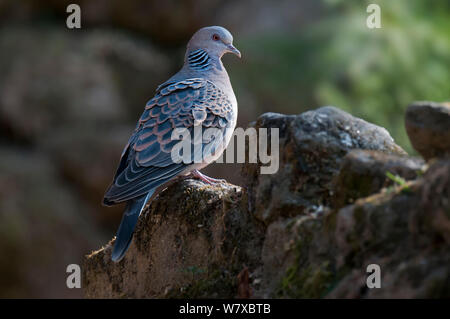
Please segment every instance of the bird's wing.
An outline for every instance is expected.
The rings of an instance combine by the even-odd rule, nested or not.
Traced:
[[[173,147],[181,141],[170,139],[175,128],[184,128],[190,131],[192,137],[194,125],[205,128],[215,128],[222,133],[231,128],[232,114],[232,104],[223,92],[211,82],[200,78],[194,78],[173,83],[169,83],[159,88],[154,98],[148,102],[134,132],[124,150],[112,184],[107,191],[104,198],[104,204],[109,205],[129,200],[145,194],[168,181],[185,170],[190,164],[189,162],[174,163],[171,154]],[[208,146],[214,151],[218,144],[218,140],[210,139],[202,139],[203,149]],[[191,156],[191,164],[196,159],[195,148]]]

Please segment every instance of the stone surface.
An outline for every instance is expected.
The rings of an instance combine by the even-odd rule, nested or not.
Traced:
[[[450,252],[449,248],[450,230],[450,161],[446,160],[435,164],[418,180],[397,188],[392,192],[381,193],[358,201],[352,206],[348,206],[336,213],[335,239],[336,247],[336,261],[337,273],[351,264],[353,268],[352,273],[359,279],[350,286],[351,278],[341,280],[329,295],[329,297],[345,297],[350,296],[380,298],[441,298],[450,296]],[[380,265],[382,273],[382,289],[366,289],[365,284],[366,275],[364,271],[366,266],[373,263]]]
[[[338,175],[334,178],[332,187],[333,193],[333,207],[338,208],[354,202],[358,198],[366,197],[379,191],[384,187],[392,186],[396,183],[392,178],[398,179],[400,183],[404,180],[411,180],[415,179],[421,174],[425,168],[425,164],[423,160],[419,158],[387,154],[379,151],[353,150],[346,155],[343,160]]]
[[[270,224],[267,230],[262,253],[263,271],[261,290],[256,291],[255,297],[316,298],[448,298],[450,294],[450,255],[449,251],[450,217],[448,213],[450,208],[450,162],[446,160],[434,164],[423,177],[402,186],[358,200],[353,204],[338,210],[326,210],[322,215],[301,215]],[[366,285],[367,274],[366,269],[369,264],[378,264],[381,268],[381,289],[368,289]]]
[[[269,223],[280,216],[285,217],[296,215],[306,209],[319,210],[324,206],[329,205],[332,195],[331,181],[339,170],[343,158],[350,150],[357,149],[379,150],[389,154],[407,154],[393,140],[387,131],[383,128],[354,117],[346,112],[333,107],[323,107],[316,110],[306,112],[299,115],[286,116],[281,114],[269,113],[260,116],[254,125],[255,128],[279,128],[280,144],[280,168],[276,174],[266,175],[259,174],[261,164],[246,164],[243,170],[250,197],[250,205],[256,216],[265,223]]]
[[[240,187],[224,184],[212,187],[196,180],[184,180],[170,186],[160,194],[143,213],[138,223],[132,243],[124,259],[117,263],[111,262],[111,250],[114,240],[107,244],[104,248],[89,255],[84,266],[84,277],[85,296],[89,298],[123,298],[184,297],[188,298],[201,297],[235,297],[238,291],[237,276],[246,267],[254,268],[258,265],[263,235],[262,229],[247,210],[245,204],[245,194]]]
[[[86,257],[84,268],[85,296],[89,298],[120,297],[147,297],[285,298],[450,298],[450,160],[443,158],[435,161],[427,168],[420,159],[406,156],[383,129],[364,122],[334,108],[323,108],[297,116],[286,116],[279,114],[265,114],[257,120],[255,127],[280,127],[280,169],[274,178],[258,176],[257,165],[247,165],[245,174],[251,183],[247,190],[227,184],[212,187],[193,180],[177,181],[160,194],[140,218],[135,237],[124,260],[115,265],[110,259],[111,243]],[[367,289],[367,267],[370,263],[381,266],[381,289]],[[258,193],[268,188],[274,191],[265,194],[268,215],[261,214]],[[335,205],[336,195],[353,199],[354,204]],[[357,192],[359,175],[370,188]],[[385,181],[385,170],[391,171],[397,182]],[[315,188],[313,193],[308,192],[304,185]],[[344,122],[347,135],[339,129]],[[300,171],[296,158],[303,161]],[[351,134],[353,128],[363,134]],[[351,146],[370,150],[354,150]]]
[[[407,109],[405,117],[405,127],[413,147],[427,160],[432,158],[446,156],[450,155],[450,103],[438,103],[425,101],[412,103]]]

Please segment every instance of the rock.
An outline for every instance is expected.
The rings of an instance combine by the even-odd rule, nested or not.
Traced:
[[[446,156],[450,155],[450,103],[420,102],[416,102],[407,107],[405,119],[405,127],[413,147],[427,160],[432,158]]]
[[[406,180],[416,179],[423,171],[425,166],[422,159],[404,156],[388,154],[379,151],[353,150],[344,157],[340,170],[333,182],[332,191],[333,189],[333,208],[340,208],[350,203],[353,203],[356,199],[366,197],[379,191],[383,188],[394,185],[394,181],[388,177],[388,173]]]
[[[395,191],[378,194],[368,198],[359,200],[354,205],[345,207],[336,213],[336,224],[334,238],[336,244],[336,263],[337,273],[351,264],[353,276],[357,273],[358,280],[349,285],[350,280],[340,281],[329,295],[329,297],[339,297],[353,296],[375,298],[448,298],[450,294],[450,270],[448,266],[450,261],[450,217],[448,213],[450,206],[450,161],[442,161],[430,168],[422,178],[407,185],[397,187]],[[382,274],[382,289],[367,289],[365,285],[365,268],[372,263],[380,265]]]
[[[322,219],[311,215],[302,215],[273,222],[268,227],[266,233],[261,257],[262,263],[261,287],[255,291],[255,297],[260,298],[318,298],[322,296],[323,289],[328,288],[320,282],[322,277],[328,277],[328,265],[329,261],[324,261],[324,264],[316,263],[310,259],[309,254],[317,247],[311,241],[318,238],[317,233],[321,231],[322,223]],[[307,263],[309,265],[303,269],[300,268]],[[314,252],[319,253],[323,248]]]
[[[326,210],[322,215],[302,215],[271,223],[267,229],[262,256],[263,267],[261,289],[255,292],[255,297],[276,298],[448,298],[450,294],[450,246],[450,217],[448,213],[450,206],[450,160],[435,163],[422,177],[403,186],[362,199],[339,210]],[[381,289],[368,289],[366,282],[368,275],[366,269],[369,264],[378,264],[381,269]]]
[[[243,173],[247,181],[251,209],[260,220],[269,223],[280,216],[285,217],[294,216],[308,209],[319,210],[323,207],[329,205],[332,195],[331,181],[338,172],[344,157],[350,150],[357,149],[379,150],[389,154],[406,155],[403,149],[394,143],[393,139],[385,129],[354,117],[345,112],[333,107],[323,107],[316,110],[306,112],[299,115],[286,116],[280,114],[268,113],[260,116],[254,125],[255,128],[279,128],[280,146],[280,165],[277,173],[269,175],[259,175],[260,164],[244,164]]]
[[[144,212],[138,223],[132,244],[123,260],[116,264],[111,261],[111,253],[112,241],[105,247],[87,256],[84,267],[84,277],[85,296],[89,298],[123,298],[183,297],[188,298],[203,297],[235,298],[238,292],[237,277],[245,267],[254,268],[258,265],[263,235],[262,229],[247,210],[245,203],[245,194],[240,187],[224,184],[213,187],[196,180],[184,180],[170,186],[160,194]]]
[[[83,267],[85,296],[89,298],[122,297],[250,298],[449,298],[450,292],[450,159],[433,161],[423,174],[417,174],[423,163],[420,159],[409,157],[395,144],[385,130],[356,118],[334,108],[327,107],[295,116],[287,116],[272,113],[261,116],[254,127],[280,128],[280,170],[272,175],[259,175],[260,164],[246,164],[244,172],[250,183],[246,190],[225,183],[214,187],[193,180],[177,181],[157,196],[139,220],[131,246],[124,259],[115,265],[110,259],[112,241],[103,248],[87,256]],[[378,264],[381,270],[381,289],[369,289],[366,284],[369,264]],[[358,175],[370,182],[371,186],[358,192]],[[385,169],[397,175],[396,183],[385,182]],[[344,206],[351,197],[355,203]]]

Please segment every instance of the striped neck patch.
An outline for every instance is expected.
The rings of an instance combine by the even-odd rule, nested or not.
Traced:
[[[190,67],[195,70],[201,70],[199,71],[208,70],[211,66],[211,59],[206,51],[202,49],[198,49],[189,53],[187,60]]]

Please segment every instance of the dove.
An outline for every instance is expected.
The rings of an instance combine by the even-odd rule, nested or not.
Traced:
[[[218,158],[226,148],[232,136],[237,121],[237,101],[231,85],[229,77],[221,60],[222,56],[227,53],[231,53],[241,58],[241,53],[233,45],[233,37],[229,31],[219,26],[203,27],[196,32],[188,42],[183,65],[179,72],[157,87],[154,97],[146,105],[133,133],[123,150],[119,164],[112,182],[104,195],[103,204],[109,206],[126,202],[125,210],[117,232],[111,258],[115,262],[120,261],[124,256],[132,240],[134,229],[139,217],[147,203],[151,201],[158,192],[162,188],[175,178],[184,177],[198,178],[211,185],[220,181],[202,174],[200,170]],[[196,128],[213,129],[220,133],[210,138],[201,137],[200,144],[204,147],[210,147],[210,152],[202,152],[194,147],[188,159],[184,156],[182,161],[174,160],[173,152],[180,141],[173,138],[174,130],[185,130],[194,136]],[[190,145],[194,145],[194,137]]]

